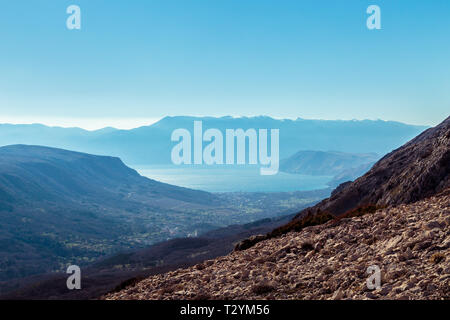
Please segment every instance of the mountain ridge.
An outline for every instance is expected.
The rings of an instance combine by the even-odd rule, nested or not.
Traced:
[[[3,179],[4,184],[2,190],[6,189],[5,184],[18,188],[27,196],[36,192],[28,187],[32,181],[34,186],[38,186],[42,191],[39,196],[52,194],[56,190],[68,193],[88,196],[94,198],[96,194],[101,193],[108,188],[116,188],[126,184],[145,184],[150,187],[168,188],[172,190],[191,192],[190,189],[168,185],[139,175],[136,170],[128,167],[118,157],[102,156],[48,147],[24,145],[13,145],[0,148],[1,178],[6,176],[10,179]],[[190,202],[202,201],[211,194],[201,191],[196,191],[197,196],[191,195],[184,198]],[[16,177],[21,177],[21,181],[17,180],[11,181],[11,172],[21,170],[19,173],[15,172]],[[102,180],[103,187],[96,186],[96,180]],[[53,197],[64,197],[61,192]],[[53,180],[48,180],[49,175],[55,177]],[[72,168],[77,168],[76,172]]]
[[[61,264],[71,261],[75,263],[82,263],[129,246],[137,246],[166,239],[173,228],[174,236],[194,231],[203,220],[203,214],[213,208],[223,206],[223,200],[209,193],[165,184],[140,176],[135,170],[128,167],[118,158],[93,155],[54,148],[38,146],[15,145],[0,148],[0,217],[2,221],[0,236],[0,281],[59,269]],[[231,212],[228,208],[222,208],[224,216]]]
[[[427,128],[426,126],[409,125],[398,122],[375,120],[350,121],[344,120],[280,120],[267,117],[243,117],[239,118],[227,117],[206,117],[179,116],[175,117],[166,117],[151,125],[128,130],[103,130],[89,131],[77,128],[48,127],[39,125],[0,125],[0,145],[22,144],[35,145],[41,145],[103,155],[115,156],[121,158],[125,163],[134,165],[155,164],[171,164],[170,152],[174,145],[171,140],[171,134],[175,129],[184,128],[191,130],[193,126],[193,121],[202,121],[204,129],[216,128],[222,131],[229,129],[247,129],[251,128],[260,129],[280,129],[280,158],[287,158],[299,150],[335,150],[343,152],[354,152],[358,153],[373,152],[384,154],[399,146]],[[386,143],[386,136],[391,137]]]
[[[239,243],[232,254],[200,263],[191,267],[149,277],[120,290],[101,297],[106,300],[142,300],[165,299],[177,300],[236,299],[413,299],[450,299],[450,266],[448,258],[450,250],[450,116],[439,125],[426,131],[380,159],[367,173],[353,182],[344,183],[334,190],[331,196],[314,206],[301,211],[291,222],[265,235],[255,236]],[[367,285],[369,268],[379,267],[380,273],[380,287],[372,289]]]
[[[236,246],[236,250],[244,250],[263,240],[278,237],[292,231],[298,231],[306,226],[323,223],[336,217],[345,216],[359,215],[365,212],[373,212],[384,207],[395,205],[412,203],[436,194],[450,186],[450,116],[440,124],[425,131],[395,150],[387,154],[374,164],[370,170],[353,182],[349,181],[341,184],[332,192],[330,197],[323,200],[314,206],[303,210],[297,214],[291,222],[274,230],[266,235],[257,238],[244,240]]]
[[[312,175],[325,175],[336,176],[343,173],[347,170],[354,169],[362,165],[366,165],[370,163],[375,163],[379,156],[374,153],[365,153],[361,154],[357,153],[347,153],[335,151],[326,151],[300,150],[292,156],[286,159],[280,160],[280,170],[288,173]]]
[[[328,211],[335,215],[340,215],[353,208],[373,204],[379,206],[411,203],[436,194],[450,186],[450,116],[436,127],[427,130],[402,146],[381,158],[367,173],[352,183],[347,185],[339,191],[313,208],[323,211]],[[353,198],[355,190],[358,190],[359,196]]]

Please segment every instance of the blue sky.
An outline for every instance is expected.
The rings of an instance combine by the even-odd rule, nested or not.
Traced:
[[[108,125],[131,127],[168,115],[268,115],[279,118],[350,119],[381,119],[431,125],[437,124],[450,114],[450,0],[417,1],[409,0],[370,1],[360,0],[270,0],[145,0],[140,1],[64,0],[2,1],[0,8],[0,122],[42,122],[93,127]],[[72,4],[80,5],[82,15],[82,30],[69,32],[66,27],[66,8]],[[366,27],[366,9],[372,3],[381,7],[382,29],[370,31]]]

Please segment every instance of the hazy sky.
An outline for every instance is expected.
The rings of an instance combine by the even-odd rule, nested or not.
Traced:
[[[450,114],[450,1],[376,0],[292,0],[141,0],[124,1],[82,0],[13,0],[0,3],[0,122],[40,122],[93,128],[108,125],[131,127],[149,122],[166,115],[268,115],[279,118],[360,119],[381,119],[431,125],[437,124]],[[382,30],[368,30],[366,26],[366,9],[372,3],[381,7]],[[81,6],[81,30],[69,31],[66,27],[66,8],[72,4]]]

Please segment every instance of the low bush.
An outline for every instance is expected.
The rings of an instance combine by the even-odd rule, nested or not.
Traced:
[[[265,284],[259,284],[252,287],[252,291],[254,294],[261,295],[269,293],[275,290],[275,287],[271,286],[273,285]]]

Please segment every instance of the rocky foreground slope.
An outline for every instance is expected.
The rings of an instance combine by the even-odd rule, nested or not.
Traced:
[[[244,250],[263,240],[273,238],[292,231],[299,231],[306,225],[313,225],[320,224],[334,217],[352,216],[357,212],[376,208],[381,209],[389,206],[412,203],[435,195],[450,187],[450,117],[447,117],[442,123],[425,131],[407,143],[383,157],[365,174],[353,182],[342,183],[332,192],[330,197],[325,199],[314,206],[301,211],[287,224],[278,228],[267,234],[249,238],[244,240],[236,246],[236,250]]]
[[[427,130],[399,148],[386,155],[373,166],[370,171],[355,181],[340,185],[332,194],[330,198],[324,200],[315,206],[307,209],[300,213],[297,217],[325,212],[338,216],[358,207],[370,205],[383,206],[411,203],[434,195],[450,187],[450,116],[437,126]]]
[[[370,171],[352,183],[344,184],[334,191],[331,197],[323,201],[314,207],[306,210],[303,214],[321,211],[326,211],[334,215],[340,215],[359,206],[370,205],[384,206],[411,203],[434,195],[450,187],[450,116],[436,127],[427,130],[399,148],[386,155],[372,167]]]
[[[387,208],[364,216],[331,221],[325,224],[306,228],[298,232],[291,232],[279,237],[260,242],[248,250],[236,252],[214,260],[209,260],[190,268],[153,276],[121,291],[107,295],[104,299],[304,299],[450,299],[450,189],[446,189],[440,195],[411,204]],[[381,289],[369,290],[366,283],[368,277],[367,268],[375,264],[381,269]]]

